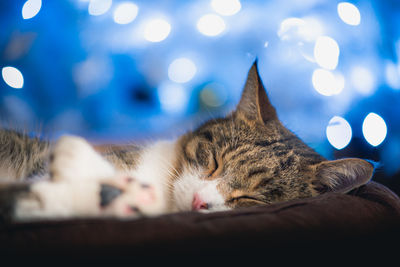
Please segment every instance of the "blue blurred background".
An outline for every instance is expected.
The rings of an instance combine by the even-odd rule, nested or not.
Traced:
[[[46,137],[55,138],[65,133],[81,135],[96,142],[125,142],[129,140],[150,140],[176,137],[207,119],[222,116],[232,110],[238,102],[248,70],[257,57],[261,75],[270,97],[285,125],[323,155],[331,159],[355,156],[379,161],[381,165],[374,179],[400,193],[400,2],[396,0],[365,0],[346,2],[328,0],[244,1],[234,0],[160,1],[76,0],[51,1],[47,0],[10,0],[0,2],[0,67],[2,74],[0,85],[0,118],[3,126],[41,133]]]

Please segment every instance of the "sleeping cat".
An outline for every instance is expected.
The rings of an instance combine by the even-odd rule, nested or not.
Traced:
[[[312,197],[330,191],[345,193],[368,182],[373,175],[373,166],[368,161],[353,158],[328,161],[304,143],[294,134],[283,126],[268,98],[259,75],[256,62],[249,72],[242,96],[236,109],[226,117],[209,121],[173,141],[162,141],[143,147],[133,145],[125,146],[106,146],[94,147],[82,138],[71,136],[63,137],[53,144],[10,131],[0,131],[0,181],[26,182],[30,187],[25,191],[14,195],[12,209],[13,218],[17,220],[30,220],[44,218],[86,217],[95,216],[112,216],[124,218],[150,216],[179,211],[219,211],[259,205],[266,205],[289,200]]]

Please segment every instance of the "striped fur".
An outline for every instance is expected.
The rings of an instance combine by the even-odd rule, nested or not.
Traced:
[[[275,109],[270,103],[262,83],[255,63],[251,69],[239,104],[236,110],[223,119],[210,120],[196,130],[188,133],[179,139],[180,155],[180,169],[186,169],[195,168],[204,170],[204,179],[212,180],[219,179],[218,189],[225,199],[225,205],[231,208],[267,204],[301,198],[311,197],[327,191],[347,192],[357,186],[364,184],[372,177],[373,167],[366,161],[358,159],[348,159],[337,161],[328,161],[298,138],[295,134],[283,126],[277,116]]]
[[[223,118],[211,120],[178,138],[174,144],[173,159],[169,159],[170,170],[165,173],[169,195],[167,201],[172,210],[185,210],[190,209],[194,195],[207,190],[205,194],[212,199],[203,206],[211,210],[218,210],[269,204],[288,200],[311,197],[329,191],[346,192],[369,181],[373,173],[373,166],[366,161],[359,159],[344,159],[330,162],[308,146],[282,124],[268,98],[262,83],[255,63],[250,70],[241,99],[236,109],[230,114]],[[0,181],[22,181],[48,173],[51,160],[51,145],[47,142],[11,131],[0,130]],[[142,154],[146,150],[132,144],[131,146],[103,146],[96,149],[119,170],[134,170]],[[187,188],[192,186],[199,186],[199,189]]]

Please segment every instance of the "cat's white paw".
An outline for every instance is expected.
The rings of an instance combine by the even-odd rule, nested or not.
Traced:
[[[102,183],[102,187],[100,195],[104,214],[110,215],[123,218],[150,216],[158,215],[165,212],[164,202],[161,197],[157,188],[153,185],[144,183],[133,177],[122,174],[112,180]]]
[[[51,179],[37,182],[31,185],[30,194],[19,198],[16,203],[15,216],[19,220],[28,219],[59,218],[109,216],[123,218],[137,218],[137,217],[158,215],[165,212],[166,207],[161,188],[142,181],[144,179],[135,179],[132,171],[117,172],[113,166],[94,150],[90,144],[80,137],[66,136],[59,139],[53,149],[50,165]]]
[[[30,189],[30,193],[22,195],[16,199],[14,213],[14,217],[18,220],[33,220],[38,219],[86,217],[100,216],[102,214],[102,210],[100,206],[100,185],[97,181],[73,182],[67,180],[65,181],[59,181],[55,182],[51,181],[41,181],[31,185]]]
[[[104,180],[78,180],[41,181],[31,185],[30,192],[19,197],[15,205],[14,216],[17,220],[29,220],[61,218],[90,217],[105,217],[134,218],[159,215],[165,212],[164,202],[155,186],[149,184],[145,184],[136,179],[121,173],[113,177],[110,177]]]
[[[56,143],[52,153],[50,167],[50,171],[53,181],[67,180],[93,179],[97,180],[113,176],[115,173],[113,166],[94,150],[90,144],[82,138],[73,136],[62,136]]]

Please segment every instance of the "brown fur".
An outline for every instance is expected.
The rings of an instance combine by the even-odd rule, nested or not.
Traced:
[[[278,118],[275,109],[270,103],[262,83],[255,63],[250,70],[242,96],[236,110],[224,118],[209,121],[202,125],[197,130],[184,134],[177,142],[177,156],[175,170],[175,179],[179,179],[179,175],[185,167],[200,169],[204,170],[203,179],[211,180],[221,178],[217,188],[224,197],[226,206],[233,208],[274,203],[294,199],[311,197],[329,191],[335,191],[345,193],[352,189],[365,183],[372,177],[373,166],[364,160],[356,159],[346,159],[334,161],[328,161],[304,143],[294,134],[282,125]],[[50,143],[36,139],[31,139],[15,132],[4,130],[0,132],[0,181],[6,179],[2,175],[11,174],[12,178],[18,180],[46,172],[50,153]],[[108,160],[121,169],[134,168],[141,149],[136,146],[106,146],[98,148]]]
[[[127,170],[135,168],[137,161],[142,150],[141,146],[133,145],[120,146],[112,145],[105,145],[101,146],[95,147],[97,151],[101,153],[108,161],[112,162],[117,169],[123,170]]]
[[[0,130],[0,181],[21,181],[38,175],[42,175],[47,171],[46,167],[50,150],[50,145],[47,141],[43,141],[36,137],[34,138],[30,138],[26,135],[10,130]]]
[[[206,168],[205,179],[223,178],[218,187],[225,198],[225,204],[231,208],[246,206],[258,205],[309,197],[331,190],[346,192],[366,182],[371,178],[373,169],[371,164],[365,161],[357,159],[352,159],[337,161],[328,161],[304,143],[294,134],[282,125],[277,116],[275,109],[270,103],[262,83],[255,63],[251,69],[239,104],[236,110],[225,118],[210,121],[201,126],[196,130],[185,135],[179,139],[181,158],[180,163],[191,167]]]

